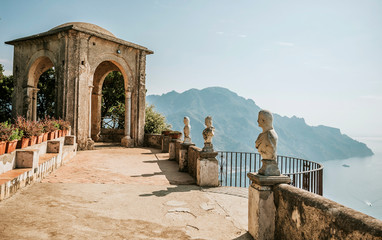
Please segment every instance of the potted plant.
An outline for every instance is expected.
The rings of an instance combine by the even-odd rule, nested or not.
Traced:
[[[17,149],[19,149],[27,147],[30,141],[30,139],[32,131],[30,122],[28,121],[24,118],[20,116],[19,115],[16,119],[15,124],[15,128],[16,128],[23,132],[23,134],[22,138],[18,141],[17,145]]]
[[[6,150],[6,146],[7,142],[10,137],[12,133],[12,128],[10,124],[7,123],[9,122],[2,122],[4,123],[0,123],[0,155],[4,154]]]
[[[16,148],[18,140],[20,140],[21,139],[23,135],[23,131],[16,128],[12,127],[12,132],[10,136],[9,137],[6,147],[6,153],[10,153],[14,151]]]
[[[35,126],[34,128],[35,134],[37,137],[37,144],[38,144],[42,143],[44,135],[44,126],[42,122],[35,122]]]
[[[169,136],[173,139],[180,139],[182,135],[182,133],[178,131],[174,131],[170,132]]]
[[[52,140],[52,139],[56,138],[56,131],[58,132],[59,125],[58,124],[55,120],[48,117],[46,117],[44,121],[46,131],[49,133],[48,136],[48,140]]]
[[[47,125],[46,120],[42,120],[44,121],[41,121],[41,123],[43,130],[43,137],[42,141],[44,142],[48,140],[48,137],[49,133]]]
[[[59,119],[58,122],[60,126],[60,130],[62,131],[62,136],[65,136],[69,134],[70,124],[69,122],[62,119]]]

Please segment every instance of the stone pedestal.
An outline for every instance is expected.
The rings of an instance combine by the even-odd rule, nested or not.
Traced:
[[[280,171],[277,164],[276,160],[268,159],[262,159],[262,167],[259,169],[258,174],[268,176],[280,176]]]
[[[121,140],[121,144],[123,147],[132,148],[134,147],[134,140],[132,139],[128,136],[124,136]]]
[[[282,175],[276,176],[266,176],[256,173],[248,173],[247,175],[252,182],[251,186],[249,187],[248,206],[248,230],[249,232],[255,240],[273,240],[275,231],[275,220],[276,208],[274,202],[274,195],[272,190],[273,186],[283,183],[290,183],[290,178],[286,176]]]
[[[38,167],[39,157],[39,150],[37,149],[31,149],[27,150],[17,150],[16,153],[16,168],[32,168],[34,169]]]
[[[205,187],[215,187],[219,186],[219,170],[218,161],[215,157],[219,154],[216,152],[202,152],[204,151],[200,152],[200,157],[197,161],[197,166],[196,171],[197,185]]]
[[[170,136],[163,136],[162,141],[162,145],[161,147],[162,153],[168,153],[169,151],[169,145],[171,138]]]
[[[181,143],[180,146],[180,148],[178,152],[179,166],[179,171],[182,172],[188,172],[188,150],[190,146],[195,146],[195,144],[187,144]]]
[[[177,140],[176,139],[172,139],[169,144],[169,160],[175,160],[176,158],[176,144]]]
[[[202,150],[204,152],[214,152],[213,145],[212,143],[204,143],[204,146]]]
[[[68,135],[70,136],[65,136],[64,143],[64,145],[75,145],[76,141],[76,137],[72,135]]]

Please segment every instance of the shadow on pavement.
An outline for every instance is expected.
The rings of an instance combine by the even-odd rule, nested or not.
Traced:
[[[195,185],[177,185],[179,186],[171,187],[172,186],[166,188],[168,189],[164,190],[154,191],[152,193],[142,194],[138,195],[141,197],[146,197],[153,196],[162,197],[167,195],[171,193],[178,192],[187,192],[195,190],[200,191],[201,189],[202,188]]]

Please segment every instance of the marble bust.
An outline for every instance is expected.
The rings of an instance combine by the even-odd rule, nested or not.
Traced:
[[[184,134],[184,139],[183,143],[187,144],[191,143],[190,131],[191,129],[190,121],[189,117],[185,116],[184,119],[184,125],[185,125],[183,130]]]
[[[277,156],[276,154],[278,137],[273,127],[273,117],[271,112],[267,110],[261,110],[258,115],[258,123],[259,127],[261,127],[263,131],[259,135],[256,141],[255,146],[262,157],[262,159],[272,160],[276,160]]]
[[[203,147],[202,151],[207,152],[211,152],[215,151],[213,149],[212,139],[214,135],[214,129],[215,129],[212,124],[212,118],[211,116],[207,116],[205,119],[205,124],[206,128],[203,131],[204,145],[204,149]]]

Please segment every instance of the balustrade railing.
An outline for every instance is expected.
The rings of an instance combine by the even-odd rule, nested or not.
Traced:
[[[261,166],[261,155],[257,153],[245,152],[235,152],[219,151],[218,157],[219,165],[219,180],[221,186],[247,187],[250,185],[250,181],[247,177],[247,172],[257,172]],[[320,195],[323,195],[323,167],[321,164],[311,161],[292,157],[282,156],[278,156],[277,159],[278,164],[281,174],[288,175],[291,179],[291,185]]]

